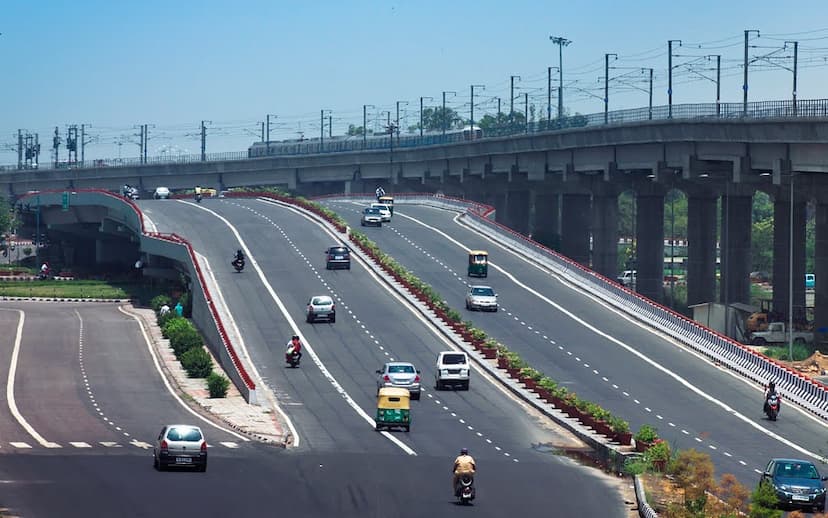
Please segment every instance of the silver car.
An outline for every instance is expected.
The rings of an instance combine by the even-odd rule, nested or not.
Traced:
[[[373,226],[382,227],[382,217],[380,213],[379,209],[371,207],[367,207],[362,211],[361,222],[361,226]]]
[[[206,440],[200,428],[193,425],[177,424],[173,425],[165,425],[157,437],[154,447],[154,467],[161,472],[170,466],[192,467],[202,472],[206,471],[208,454]]]
[[[467,309],[471,310],[498,311],[498,307],[497,296],[492,288],[488,286],[476,285],[470,287],[466,297],[465,304]]]
[[[311,296],[306,307],[306,322],[311,323],[321,319],[326,320],[331,323],[335,322],[336,315],[334,302],[330,296],[325,295]]]
[[[383,368],[376,371],[378,375],[377,382],[377,390],[384,387],[392,387],[408,389],[411,395],[411,399],[420,400],[421,387],[420,384],[420,371],[415,368],[413,364],[406,362],[389,362],[384,364]]]

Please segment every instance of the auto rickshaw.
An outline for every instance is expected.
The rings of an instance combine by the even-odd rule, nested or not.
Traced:
[[[474,276],[479,277],[487,277],[488,265],[488,254],[486,251],[478,250],[472,250],[468,252],[468,276],[470,277]]]
[[[378,198],[378,203],[381,203],[387,205],[393,217],[394,207],[394,198],[391,196],[383,195]]]
[[[403,428],[407,433],[410,429],[410,393],[408,389],[392,387],[383,387],[378,390],[377,401],[377,411],[375,421],[377,431],[398,427]]]

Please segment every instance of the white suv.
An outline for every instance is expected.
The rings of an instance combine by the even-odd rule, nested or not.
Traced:
[[[435,388],[440,391],[447,386],[458,386],[463,390],[468,390],[470,377],[470,368],[469,357],[465,352],[449,351],[439,352],[436,366],[435,383]]]

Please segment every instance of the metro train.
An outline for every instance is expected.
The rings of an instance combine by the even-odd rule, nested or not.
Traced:
[[[417,133],[413,134],[403,134],[391,136],[387,134],[377,134],[369,135],[363,139],[362,135],[339,136],[327,137],[323,139],[318,138],[264,142],[255,142],[248,149],[248,158],[254,158],[270,156],[295,155],[339,152],[399,148],[407,148],[461,142],[483,138],[484,132],[479,126],[466,126],[458,129],[447,130],[445,134],[441,132],[428,132],[421,136]]]

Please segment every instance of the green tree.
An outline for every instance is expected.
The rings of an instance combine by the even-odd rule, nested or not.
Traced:
[[[758,484],[751,496],[751,502],[749,510],[749,518],[781,518],[782,511],[775,509],[779,502],[772,484],[765,482]]]
[[[359,136],[363,135],[365,130],[362,126],[356,126],[352,124],[350,124],[347,131],[347,135],[350,136]]]
[[[9,233],[11,229],[13,219],[14,215],[10,211],[10,204],[8,198],[4,197],[0,197],[0,233],[5,234]]]
[[[451,108],[447,107],[443,110],[442,106],[434,108],[425,108],[423,111],[423,126],[426,131],[442,131],[444,124],[446,129],[457,129],[461,128],[463,124],[463,120],[457,112]]]

